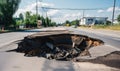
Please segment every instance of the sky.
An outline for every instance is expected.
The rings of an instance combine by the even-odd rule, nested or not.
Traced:
[[[62,23],[66,21],[66,20],[70,20],[70,21],[82,18],[83,16],[86,17],[108,17],[108,20],[111,20],[112,16],[113,4],[114,0],[38,0],[38,5],[39,7],[38,12],[39,10],[38,14],[40,14],[42,16],[46,17],[46,16],[52,19],[52,21],[54,21],[58,23]],[[17,17],[18,17],[20,13],[25,14],[26,11],[30,11],[32,13],[30,14],[35,14],[36,12],[36,0],[22,0],[20,4],[19,9],[17,11],[14,16]],[[42,7],[57,8],[65,8],[80,9],[93,9],[97,8],[97,10],[83,10],[85,11],[81,10],[61,10],[45,9],[40,8]],[[118,17],[116,16],[120,14],[120,0],[116,0],[115,15],[115,19]],[[84,15],[83,13],[84,11]]]

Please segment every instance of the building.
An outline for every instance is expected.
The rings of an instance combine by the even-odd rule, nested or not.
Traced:
[[[101,24],[105,24],[108,18],[106,17],[83,17],[82,19],[81,17],[79,24],[82,25],[90,25]]]

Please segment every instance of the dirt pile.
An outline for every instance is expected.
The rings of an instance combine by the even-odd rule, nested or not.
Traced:
[[[64,60],[71,60],[79,56],[87,55],[91,56],[88,50],[92,47],[95,46],[101,45],[105,43],[104,42],[98,39],[91,38],[87,36],[80,35],[67,33],[62,34],[58,34],[57,32],[57,34],[47,35],[44,33],[45,34],[41,33],[39,33],[37,34],[25,37],[18,45],[18,48],[15,50],[18,52],[25,53],[25,56],[33,56],[44,57],[48,59]],[[48,33],[50,32],[45,32]]]

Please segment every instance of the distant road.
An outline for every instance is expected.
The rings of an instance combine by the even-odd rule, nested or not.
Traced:
[[[91,29],[77,28],[70,28],[72,27],[66,29],[69,29],[67,30],[74,31],[74,33],[82,34],[83,35],[87,35],[91,37],[100,39],[104,41],[106,45],[109,45],[117,48],[120,49],[120,31],[104,30],[99,30]]]

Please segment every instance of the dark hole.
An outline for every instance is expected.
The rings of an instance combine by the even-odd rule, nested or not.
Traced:
[[[72,60],[79,56],[83,56],[87,55],[91,56],[88,50],[92,47],[94,46],[98,46],[104,44],[104,42],[98,39],[88,37],[88,36],[81,35],[75,34],[62,34],[46,35],[42,36],[39,34],[40,35],[35,36],[37,35],[33,35],[25,37],[18,45],[18,48],[14,50],[14,51],[22,53],[25,53],[25,56],[31,57],[32,56],[45,57],[43,58],[51,59],[62,60],[67,61]]]

